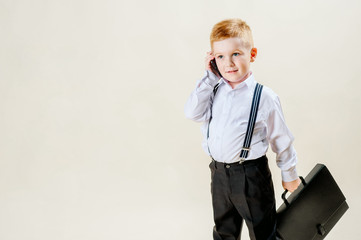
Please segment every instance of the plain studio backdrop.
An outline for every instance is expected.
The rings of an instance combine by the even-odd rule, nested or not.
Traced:
[[[361,240],[359,232],[361,168],[360,152],[361,132],[360,56],[361,28],[360,1],[240,1],[200,1],[188,0],[178,1],[160,0],[156,1],[76,0],[50,1],[0,0],[0,240],[98,240],[183,239],[210,240],[213,224],[211,204],[209,158],[201,147],[200,124],[185,119],[183,109],[188,96],[204,73],[204,57],[209,48],[209,36],[212,26],[220,20],[235,17],[245,19],[252,29],[258,56],[252,67],[256,80],[270,87],[280,96],[286,121],[296,139],[294,143],[299,156],[298,173],[304,176],[318,163],[326,164],[346,196],[350,208],[329,235],[330,240]],[[277,206],[281,205],[282,190],[280,172],[275,163],[275,155],[269,150],[268,154],[276,192]],[[248,232],[244,226],[243,239],[248,239]]]

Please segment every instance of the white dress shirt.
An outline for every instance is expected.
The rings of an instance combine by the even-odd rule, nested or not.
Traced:
[[[203,78],[197,82],[197,86],[190,96],[185,106],[185,114],[187,118],[199,122],[204,122],[202,128],[202,132],[204,136],[203,146],[204,150],[218,162],[231,163],[240,161],[240,153],[243,146],[248,123],[253,94],[256,84],[253,74],[233,89],[225,79],[221,78],[219,88],[214,98],[213,94],[213,90],[219,79],[215,74],[207,70]],[[292,144],[294,137],[286,125],[278,96],[269,88],[264,85],[261,97],[255,126],[249,153],[246,160],[256,159],[266,154],[269,144],[276,155],[276,162],[282,173],[282,180],[286,182],[292,181],[298,178],[296,170],[297,157],[296,152]],[[211,113],[212,106],[212,118],[209,128],[209,137],[207,140],[207,130]]]

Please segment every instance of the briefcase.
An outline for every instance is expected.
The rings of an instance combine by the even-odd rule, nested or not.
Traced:
[[[284,202],[277,210],[277,236],[283,240],[315,240],[324,239],[337,222],[349,208],[346,202],[345,196],[344,196],[334,179],[325,165],[321,164],[317,164],[305,178],[300,177],[302,184],[286,199],[286,190],[282,195]]]

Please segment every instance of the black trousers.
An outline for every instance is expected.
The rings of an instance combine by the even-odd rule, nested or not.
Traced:
[[[267,157],[264,156],[258,159],[246,161],[242,164],[236,163],[228,164],[222,163],[212,160],[209,166],[211,170],[211,187],[213,211],[215,225],[213,229],[213,240],[239,240],[244,219],[248,228],[251,240],[274,240],[276,231],[276,211],[274,191],[271,173],[269,169]]]

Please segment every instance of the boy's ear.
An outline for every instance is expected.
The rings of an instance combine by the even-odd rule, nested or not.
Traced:
[[[257,55],[257,48],[252,48],[250,52],[251,56],[251,57],[250,61],[253,62],[254,62]]]

